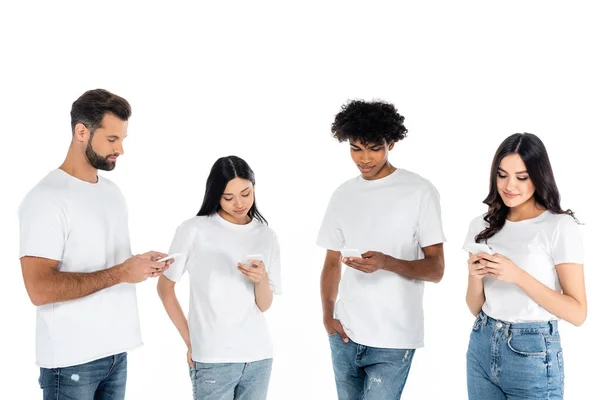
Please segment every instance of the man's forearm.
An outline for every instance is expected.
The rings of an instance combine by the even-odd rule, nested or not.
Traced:
[[[333,318],[335,302],[337,298],[338,291],[338,287],[341,277],[341,267],[325,266],[322,271],[321,278],[321,294],[323,318]]]
[[[444,265],[443,264],[443,258],[437,257],[427,258],[419,260],[409,261],[397,259],[388,255],[386,261],[384,269],[398,274],[407,278],[433,282],[439,282],[443,276]]]
[[[103,289],[113,286],[122,282],[122,275],[120,265],[106,269],[90,273],[67,272],[51,271],[44,275],[37,284],[35,299],[34,304],[37,306],[76,299],[87,296]]]

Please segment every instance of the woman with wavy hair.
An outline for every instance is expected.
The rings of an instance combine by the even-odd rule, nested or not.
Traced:
[[[564,366],[557,320],[562,319],[579,326],[586,320],[587,308],[583,269],[583,246],[578,224],[571,210],[562,210],[560,203],[560,197],[546,149],[541,140],[532,133],[512,134],[499,147],[492,163],[489,194],[483,202],[489,206],[487,213],[474,219],[471,223],[464,247],[468,252],[474,243],[487,244],[489,251],[471,253],[468,262],[469,275],[466,299],[470,311],[476,316],[467,353],[467,375],[469,399],[563,399],[564,384]]]

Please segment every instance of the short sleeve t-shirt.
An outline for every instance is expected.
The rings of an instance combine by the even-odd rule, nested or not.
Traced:
[[[440,202],[438,192],[430,182],[416,174],[402,169],[398,169],[391,174],[378,180],[366,180],[360,176],[341,185],[332,195],[319,232],[317,244],[326,249],[338,251],[344,248],[355,248],[361,252],[378,251],[398,259],[412,261],[424,258],[422,248],[444,242],[445,238],[442,227]],[[345,270],[340,283],[339,298],[335,307],[335,318],[339,319],[349,337],[355,342],[367,346],[385,348],[404,348],[409,349],[422,347],[424,334],[423,296],[424,282],[417,280],[409,279],[392,272],[381,270],[368,274],[344,266]]]
[[[245,225],[234,224],[224,219],[217,213],[210,216],[198,216],[186,221],[177,228],[169,253],[183,253],[176,258],[164,275],[172,281],[179,281],[185,272],[189,272],[190,282],[190,303],[188,319],[192,349],[192,359],[197,362],[214,363],[235,363],[256,361],[273,357],[273,349],[265,317],[256,304],[253,283],[237,269],[237,263],[242,261],[245,255],[262,255],[272,291],[276,294],[281,294],[281,274],[279,245],[274,231],[266,225],[254,220]]]
[[[93,184],[78,179],[58,169],[51,172],[26,195],[19,208],[20,234],[20,257],[31,256],[59,261],[58,271],[86,273],[107,269],[121,263],[131,256],[127,209],[123,194],[113,182],[99,176],[97,183]],[[39,367],[56,368],[77,365],[129,350],[142,344],[139,323],[135,285],[122,283],[78,299],[44,305],[37,307],[36,336],[36,359]]]
[[[502,229],[486,242],[494,254],[498,253],[509,258],[517,265],[545,285],[558,292],[562,292],[555,265],[566,263],[583,264],[583,244],[578,224],[570,215],[556,214],[546,210],[536,218],[515,222],[507,220]],[[482,310],[492,318],[514,323],[556,320],[557,318],[534,301],[516,285],[498,280],[487,275],[483,280],[485,299]],[[475,237],[489,225],[484,220],[482,214],[471,222],[464,245],[475,242]]]

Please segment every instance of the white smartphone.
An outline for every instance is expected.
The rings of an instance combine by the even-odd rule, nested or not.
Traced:
[[[164,262],[173,259],[182,255],[182,253],[174,253],[158,260],[155,261],[157,262]]]
[[[465,245],[465,250],[473,254],[484,253],[489,254],[493,254],[492,250],[489,247],[489,246],[483,243],[467,243],[469,244]]]
[[[242,261],[241,263],[247,266],[257,267],[255,265],[251,264],[250,260],[254,260],[264,262],[263,259],[263,255],[261,254],[249,254],[244,256]]]
[[[341,249],[341,253],[343,257],[347,258],[351,257],[356,258],[362,258],[362,256],[360,252],[356,249]]]

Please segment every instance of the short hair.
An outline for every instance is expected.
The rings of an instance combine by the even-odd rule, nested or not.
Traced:
[[[358,141],[364,144],[371,143],[382,144],[384,140],[388,143],[396,142],[405,138],[408,131],[404,125],[404,117],[400,115],[393,104],[381,101],[373,101],[369,102],[362,100],[353,100],[347,102],[336,116],[331,128],[332,135],[340,142],[348,140],[353,141]]]
[[[131,115],[131,107],[127,100],[104,89],[96,89],[87,91],[82,95],[72,104],[71,113],[71,121],[72,133],[74,133],[75,126],[80,122],[84,125],[93,133],[101,124],[106,113],[112,114],[124,121],[127,121]]]

